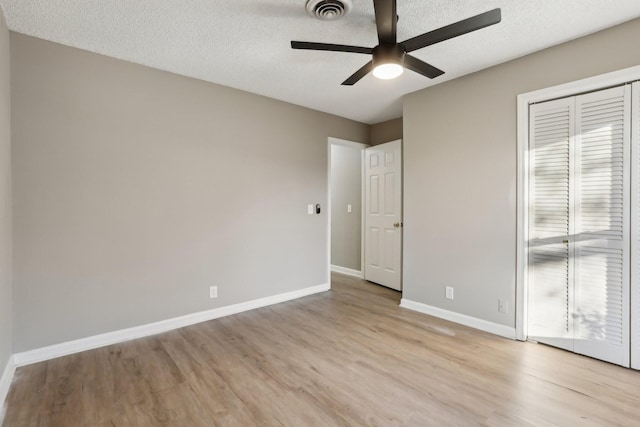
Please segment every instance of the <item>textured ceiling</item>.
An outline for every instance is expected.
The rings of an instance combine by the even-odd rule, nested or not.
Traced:
[[[395,81],[381,81],[369,75],[351,88],[339,84],[370,59],[367,55],[336,52],[295,51],[290,48],[290,40],[313,41],[374,47],[377,42],[372,0],[353,0],[353,11],[337,22],[320,21],[307,15],[303,0],[0,0],[11,30],[48,40],[156,68],[248,91],[371,124],[398,117],[402,114],[401,97],[405,94],[467,74],[640,16],[640,0],[398,0],[398,37],[400,41],[497,7],[502,8],[502,23],[414,52],[415,56],[445,70],[445,75],[431,80],[408,71]]]

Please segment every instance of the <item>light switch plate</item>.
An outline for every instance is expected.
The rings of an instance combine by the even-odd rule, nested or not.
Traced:
[[[353,205],[349,204],[347,206],[347,211],[348,213],[352,213],[352,206]]]
[[[314,213],[314,209],[315,211],[314,205],[310,204],[308,204],[308,212],[306,212],[310,215],[313,215]]]

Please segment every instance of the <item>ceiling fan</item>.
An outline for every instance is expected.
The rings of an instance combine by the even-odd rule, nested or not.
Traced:
[[[342,83],[342,85],[353,85],[370,72],[373,71],[374,76],[383,79],[391,79],[399,76],[406,68],[432,79],[445,72],[407,53],[499,23],[501,19],[501,10],[497,8],[420,35],[398,43],[397,38],[397,25],[396,0],[374,0],[374,5],[379,44],[373,48],[345,45],[297,41],[291,41],[291,48],[296,49],[346,52],[372,55],[372,59]]]

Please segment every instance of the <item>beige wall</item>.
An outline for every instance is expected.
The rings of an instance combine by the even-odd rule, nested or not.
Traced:
[[[331,145],[331,196],[332,200],[331,231],[331,264],[337,266],[359,271],[361,270],[361,244],[362,212],[361,208],[362,192],[362,171],[361,167],[363,149],[351,146]],[[353,212],[349,213],[347,208],[350,203]]]
[[[514,326],[515,278],[516,274],[516,95],[640,64],[640,19],[634,21],[406,96],[404,101],[405,217],[404,264],[404,298],[505,325]],[[509,300],[509,315],[497,313],[497,298]],[[444,299],[446,285],[455,287],[455,301]]]
[[[366,142],[369,129],[366,125],[240,91],[155,70],[11,32],[14,155],[14,218],[15,352],[327,283],[327,213],[307,215],[307,203],[327,205],[327,136]],[[209,285],[218,285],[219,299],[208,299]]]
[[[10,68],[9,33],[0,7],[0,376],[13,352],[12,343],[12,314],[13,310],[12,283],[12,236],[11,193],[11,155],[10,132]],[[3,402],[0,402],[0,419],[1,415]]]
[[[396,140],[403,138],[403,118],[398,118],[376,124],[371,125],[369,139],[371,145],[376,145]]]

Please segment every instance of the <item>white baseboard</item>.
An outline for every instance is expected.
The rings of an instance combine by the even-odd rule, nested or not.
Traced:
[[[331,271],[360,278],[362,279],[364,276],[362,271],[360,271],[339,266],[335,265],[331,265]]]
[[[14,362],[14,356],[11,356],[8,361],[4,369],[0,378],[0,425],[2,425],[3,420],[5,412],[5,403],[14,375],[16,366]]]
[[[97,335],[62,343],[23,352],[14,354],[13,363],[18,367],[84,351],[156,334],[215,319],[267,306],[330,290],[330,284],[324,284],[263,298],[186,315],[174,318],[125,329]]]
[[[509,327],[470,316],[454,312],[425,304],[402,298],[399,306],[409,309],[463,325],[507,338],[515,340],[516,336],[516,331],[514,327]]]

